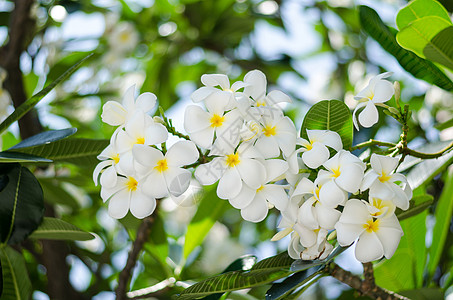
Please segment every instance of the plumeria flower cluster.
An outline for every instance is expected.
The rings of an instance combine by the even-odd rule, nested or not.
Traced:
[[[278,228],[282,229],[271,239],[275,241],[291,234],[288,251],[291,258],[308,260],[324,259],[333,251],[335,235],[340,246],[348,246],[356,242],[355,255],[360,262],[369,262],[383,257],[390,258],[396,250],[403,232],[395,214],[396,207],[403,210],[408,209],[412,191],[404,175],[395,172],[400,161],[394,157],[372,154],[369,165],[344,148],[341,136],[335,131],[306,128],[300,137],[292,120],[283,113],[282,106],[292,100],[279,90],[267,91],[267,79],[261,71],[254,70],[247,73],[242,81],[231,83],[227,75],[217,74],[203,75],[201,80],[204,85],[192,94],[193,104],[186,107],[183,127],[189,136],[178,135],[187,139],[178,142],[166,151],[158,146],[167,140],[167,128],[146,114],[156,105],[156,96],[147,92],[135,99],[133,87],[127,91],[122,104],[108,101],[103,107],[102,121],[117,127],[110,144],[99,156],[101,160],[94,173],[94,182],[100,181],[102,198],[109,201],[109,214],[115,218],[123,218],[129,209],[134,216],[142,218],[152,213],[156,205],[156,198],[171,196],[178,197],[188,188],[192,173],[182,166],[195,166],[194,176],[203,186],[217,183],[216,194],[239,210],[244,221],[259,222],[265,219],[271,209],[275,208],[281,219]],[[368,118],[374,104],[389,100],[394,93],[384,79],[389,74],[381,74],[371,80],[370,85],[358,94],[358,98],[368,101],[359,118],[361,125],[370,125],[360,117]]]
[[[194,143],[190,141],[179,141],[164,152],[159,146],[167,141],[168,133],[166,127],[159,122],[154,120],[148,113],[156,106],[156,96],[151,93],[144,93],[135,99],[135,86],[131,86],[126,92],[121,103],[114,101],[109,101],[103,106],[102,121],[117,128],[111,138],[109,145],[98,157],[101,161],[94,170],[93,179],[96,184],[100,181],[101,187],[101,196],[104,202],[109,201],[108,211],[111,217],[121,219],[130,211],[136,218],[143,218],[153,213],[156,206],[156,199],[168,196],[179,196],[187,190],[192,176],[191,172],[182,167],[193,163],[198,159],[199,154]]]

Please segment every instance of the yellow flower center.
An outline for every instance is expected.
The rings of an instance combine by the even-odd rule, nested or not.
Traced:
[[[276,127],[274,126],[272,127],[268,125],[266,125],[263,130],[264,135],[267,136],[267,137],[276,135]]]
[[[379,175],[379,179],[381,182],[385,182],[389,180],[390,178],[391,180],[391,176],[384,173],[380,176]]]
[[[373,219],[369,219],[366,224],[363,224],[363,228],[365,228],[368,233],[375,232],[377,232],[379,229],[380,218],[373,221]]]
[[[264,106],[266,106],[266,103],[263,101],[257,101],[256,104],[257,107]]]
[[[145,144],[145,138],[143,137],[138,137],[136,140],[136,144]]]
[[[128,177],[128,181],[126,182],[126,186],[128,191],[135,191],[137,188],[138,183],[136,179],[132,177]]]
[[[120,158],[119,153],[116,153],[115,155],[110,158],[114,161],[114,164],[117,164],[119,162]]]
[[[318,186],[316,186],[314,190],[315,194],[317,199],[319,199],[320,187]]]
[[[209,126],[216,128],[214,127],[218,127],[222,126],[223,122],[224,122],[225,118],[224,116],[220,116],[216,114],[215,114],[211,117],[210,121],[211,125]]]
[[[157,166],[153,168],[155,169],[161,173],[167,170],[168,168],[168,164],[166,159],[162,159],[157,162]]]
[[[333,173],[334,174],[331,176],[336,178],[340,176],[341,174],[340,170],[338,167],[337,169],[333,169],[332,171]]]
[[[121,42],[126,43],[124,42],[128,42],[130,38],[129,39],[129,34],[126,32],[122,32],[124,33],[121,33],[119,38]]]
[[[262,185],[256,190],[256,194],[257,193],[263,190],[264,188],[264,186]]]
[[[225,156],[227,157],[226,162],[227,166],[231,168],[239,164],[240,163],[239,154],[235,153],[237,154],[230,154]]]

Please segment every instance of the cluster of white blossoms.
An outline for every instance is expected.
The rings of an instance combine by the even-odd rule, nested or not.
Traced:
[[[102,187],[101,194],[104,201],[109,200],[109,212],[112,217],[121,218],[129,211],[139,219],[151,214],[155,207],[157,198],[180,195],[187,189],[192,173],[183,167],[193,164],[195,178],[203,185],[217,184],[217,195],[239,210],[244,221],[259,222],[265,219],[269,210],[275,208],[282,217],[278,226],[281,230],[273,237],[274,241],[291,234],[288,252],[291,258],[309,260],[326,258],[333,249],[334,241],[328,240],[334,231],[340,246],[348,246],[356,241],[356,258],[363,263],[384,257],[390,258],[396,250],[403,232],[395,214],[395,208],[408,209],[412,191],[404,175],[395,173],[399,160],[393,157],[372,154],[369,166],[344,148],[339,133],[327,130],[306,130],[307,139],[300,138],[293,121],[282,112],[282,104],[292,101],[287,95],[277,90],[267,92],[266,76],[256,69],[246,74],[243,80],[231,84],[227,76],[219,74],[203,75],[201,80],[204,85],[192,94],[194,104],[185,108],[184,127],[189,139],[178,142],[165,153],[157,146],[168,138],[166,128],[145,114],[155,105],[156,97],[149,93],[142,94],[134,101],[133,88],[126,93],[123,103],[109,102],[104,106],[102,117],[104,122],[117,127],[110,144],[99,157],[102,161],[95,170],[94,177],[96,182],[99,176]],[[370,84],[357,96],[368,101],[359,118],[360,124],[367,125],[361,116],[368,118],[376,102],[389,100],[394,93],[393,85],[383,79],[388,74],[381,74],[371,80]],[[200,153],[204,158],[198,160]]]

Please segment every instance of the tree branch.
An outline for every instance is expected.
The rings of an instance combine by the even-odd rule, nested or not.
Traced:
[[[391,291],[386,290],[380,287],[375,284],[374,279],[373,271],[371,263],[364,264],[364,271],[365,279],[363,280],[350,272],[343,269],[335,263],[331,263],[328,269],[329,274],[333,277],[342,282],[348,285],[362,294],[370,297],[374,299],[387,300],[410,300],[403,296],[398,294]]]
[[[154,215],[156,212],[155,210],[152,215],[145,218],[139,228],[137,232],[136,238],[129,253],[128,258],[126,264],[124,268],[121,272],[119,276],[118,285],[116,289],[116,300],[124,300],[128,299],[126,294],[129,284],[133,269],[135,266],[138,259],[140,253],[146,241],[148,240],[151,228],[155,220]]]

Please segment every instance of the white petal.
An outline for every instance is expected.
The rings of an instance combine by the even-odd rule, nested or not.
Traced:
[[[116,164],[117,171],[122,174],[130,175],[134,173],[135,169],[134,168],[134,158],[131,150],[120,155],[120,159],[118,163],[119,164]]]
[[[249,187],[257,189],[265,183],[266,175],[266,171],[264,166],[258,161],[254,159],[242,158],[241,162],[237,166],[240,176]]]
[[[266,98],[267,102],[271,105],[284,102],[286,103],[290,103],[292,102],[290,97],[284,93],[278,90],[274,90],[270,92],[269,92]]]
[[[388,228],[381,227],[376,233],[376,234],[381,242],[384,250],[384,254],[387,259],[391,258],[395,252],[397,248],[401,238],[404,232],[400,229]],[[380,219],[383,220],[385,219]]]
[[[189,165],[197,161],[199,154],[197,149],[194,143],[190,141],[179,141],[169,148],[165,156],[167,159],[169,166],[176,166],[181,167],[179,166]]]
[[[141,94],[136,100],[136,107],[141,109],[142,111],[146,113],[153,109],[156,104],[157,97],[153,93],[148,92]]]
[[[338,221],[341,215],[341,214],[338,210],[327,207],[318,202],[315,206],[315,210],[317,218],[318,223],[320,227],[325,229],[330,230],[334,229],[335,225]]]
[[[371,156],[370,162],[372,167],[375,172],[382,175],[383,174],[389,175],[391,172],[395,170],[398,164],[399,160],[398,158],[374,154]]]
[[[217,194],[219,198],[224,199],[229,199],[233,198],[237,196],[241,190],[242,186],[242,181],[238,171],[236,168],[228,168],[220,179],[217,189]]]
[[[203,74],[201,78],[201,81],[204,85],[213,87],[218,86],[222,87],[222,89],[226,89],[230,88],[230,85],[229,80],[227,76],[223,74]]]
[[[402,188],[397,185],[393,183],[390,183],[389,185],[394,193],[394,197],[391,199],[395,205],[403,210],[407,210],[409,207],[409,200],[408,196]]]
[[[301,252],[305,249],[301,244],[300,240],[300,236],[296,233],[293,233],[291,236],[291,240],[288,246],[288,253],[291,258],[296,259],[301,259]]]
[[[243,209],[251,203],[255,197],[256,193],[256,189],[252,189],[245,184],[243,184],[240,193],[235,197],[229,199],[230,204],[235,208],[239,209]]]
[[[390,100],[394,93],[394,87],[392,83],[386,80],[379,80],[376,84],[374,90],[374,96],[372,100],[375,103],[382,103],[387,101]]]
[[[102,121],[112,126],[116,126],[124,124],[126,120],[127,112],[125,108],[119,103],[115,101],[109,101],[103,105],[103,110],[101,116]]]
[[[341,222],[341,219],[340,221],[336,223],[335,227],[337,234],[337,240],[338,242],[342,247],[351,245],[362,233],[365,229],[364,229],[362,224],[346,224]]]
[[[216,88],[203,86],[192,93],[191,97],[192,101],[196,103],[200,102],[204,100],[213,93],[218,91],[218,89]]]
[[[347,201],[341,216],[339,222],[353,224],[363,227],[361,226],[366,223],[370,216],[368,210],[366,206],[362,201],[355,199],[351,199]]]
[[[365,174],[362,182],[360,187],[360,191],[364,191],[370,188],[371,185],[378,179],[379,175],[375,172],[372,170],[368,170]]]
[[[263,99],[265,95],[267,82],[265,74],[261,71],[257,70],[252,70],[247,73],[244,77],[244,82],[248,84],[244,89],[244,93],[249,96],[250,96],[256,101]]]
[[[264,161],[264,165],[266,169],[267,179],[266,177],[266,182],[269,182],[279,177],[287,171],[289,166],[287,162],[283,160],[279,159],[269,159]]]
[[[123,96],[123,100],[122,103],[128,112],[134,111],[135,109],[135,84],[134,84],[128,88]]]
[[[373,232],[369,233],[365,230],[361,235],[357,243],[355,251],[355,255],[358,260],[363,263],[372,261],[376,260],[380,258],[384,255],[384,250],[382,245],[377,235]]]
[[[344,191],[340,189],[336,183],[332,180],[330,180],[322,185],[320,190],[319,193],[319,199],[322,203],[328,207],[332,208],[336,208],[339,205],[343,205],[347,199],[347,195]]]
[[[324,135],[322,137],[320,141],[321,142],[327,146],[328,146],[336,150],[337,152],[341,150],[343,147],[342,141],[340,136],[337,132],[331,131],[326,131]]]
[[[223,91],[218,90],[217,92],[213,93],[206,98],[205,100],[205,104],[208,111],[215,114],[222,115],[225,111],[226,106],[230,103],[231,92]]]
[[[241,215],[244,219],[244,220],[252,222],[259,222],[263,220],[264,220],[267,215],[268,211],[268,206],[266,200],[258,193],[255,197],[253,201],[246,207],[242,209],[241,210]]]
[[[169,191],[172,195],[177,197],[184,193],[188,189],[192,175],[190,171],[182,168],[169,166],[167,170],[163,172],[167,186]]]
[[[154,171],[148,175],[142,187],[143,192],[147,194],[149,196],[156,198],[162,198],[168,196],[169,192],[168,191],[167,184],[165,180],[164,175],[156,170]]]
[[[190,105],[186,107],[184,117],[184,128],[186,132],[190,133],[199,131],[207,128],[211,126],[210,120],[211,114],[205,111],[201,107],[194,105]]]
[[[93,181],[97,187],[98,182],[98,178],[101,171],[108,166],[110,166],[112,165],[112,161],[108,160],[104,161],[102,161],[98,164],[96,166],[93,172]]]
[[[310,168],[315,169],[317,168],[326,162],[329,158],[330,153],[326,146],[319,142],[315,142],[312,146],[313,147],[311,150],[307,151],[302,154],[302,158],[305,164]]]
[[[145,124],[145,115],[142,111],[137,111],[133,116],[133,117],[128,120],[125,124],[125,129],[128,135],[134,139],[138,138],[139,137],[143,137],[144,139],[144,133],[146,129]],[[135,140],[134,143],[136,143]]]
[[[211,127],[209,127],[202,130],[195,132],[189,133],[189,136],[191,140],[202,148],[208,149],[212,147],[213,143],[215,129]],[[216,153],[212,153],[210,154],[214,154]]]
[[[355,164],[350,164],[340,169],[341,173],[335,180],[339,187],[343,189],[348,192],[353,193],[357,192],[360,186],[363,179],[363,171],[361,167]]]
[[[288,205],[289,200],[287,195],[283,187],[278,185],[272,184],[267,184],[261,192],[268,201],[272,204],[279,210],[285,210]]]
[[[299,210],[298,217],[298,222],[310,229],[315,229],[319,228],[313,205],[316,201],[315,197],[311,197],[311,198],[304,202],[300,208]]]
[[[194,174],[197,180],[203,185],[210,185],[216,182],[222,176],[226,169],[225,165],[222,163],[223,158],[214,158],[211,162],[204,164],[201,165],[196,168]]]
[[[114,167],[112,166],[107,168],[102,172],[102,173],[100,177],[100,183],[102,186],[109,187],[113,187],[116,185],[117,181],[117,173]]]
[[[305,247],[310,247],[315,244],[317,240],[317,236],[315,232],[302,225],[298,223],[297,222],[294,226],[294,230],[299,234],[301,244]]]
[[[358,117],[360,124],[364,127],[370,127],[377,123],[378,121],[379,116],[378,111],[375,105],[370,101],[368,101],[364,110],[359,113],[359,117]]]
[[[364,102],[360,103],[359,103],[355,108],[352,115],[353,115],[353,123],[357,131],[359,131],[359,126],[357,122],[357,117],[356,115],[358,110],[366,105],[366,103]]]
[[[108,208],[108,212],[111,217],[117,219],[121,219],[126,216],[127,213],[129,209],[130,201],[130,192],[129,192],[125,189],[123,189],[118,192],[111,197],[109,201]]]
[[[151,124],[146,128],[145,133],[145,144],[148,145],[156,145],[160,144],[164,142],[168,139],[168,133],[167,129],[161,124],[156,123],[152,124]]]
[[[157,162],[165,158],[161,151],[158,150],[152,147],[137,144],[133,146],[132,153],[133,155],[135,160],[142,165],[148,167],[152,167],[153,169],[156,165],[157,167]]]
[[[137,190],[133,193],[132,193],[130,205],[130,210],[132,214],[133,215],[137,218],[142,219],[152,214],[155,209],[156,205],[156,200],[153,198],[146,195],[142,193]]]
[[[258,138],[255,144],[256,149],[262,154],[264,158],[274,158],[279,156],[280,154],[280,150],[279,145],[275,137],[274,136],[270,136],[268,137],[264,135],[263,135],[259,138]]]

